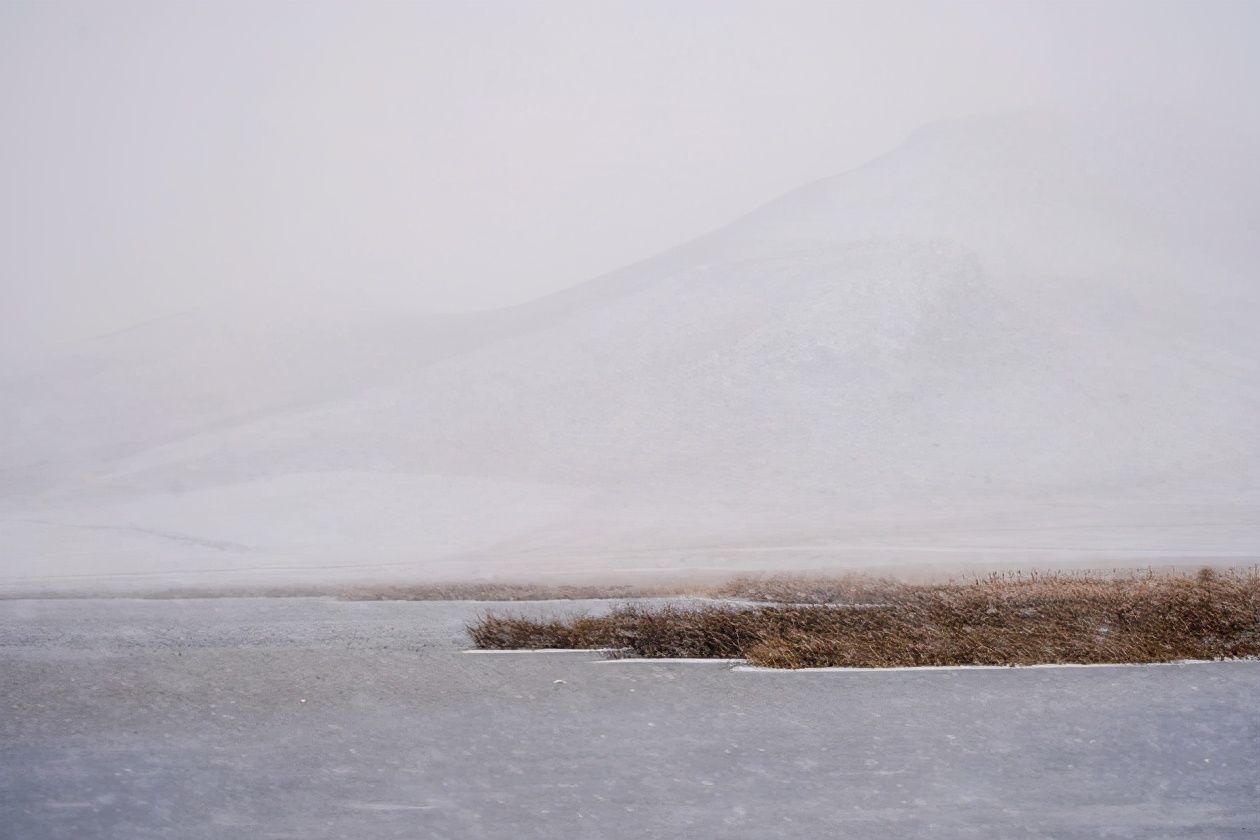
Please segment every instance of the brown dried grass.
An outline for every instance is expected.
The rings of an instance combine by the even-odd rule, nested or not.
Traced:
[[[1256,569],[1221,571],[1205,569],[1194,575],[996,575],[968,583],[916,584],[876,581],[868,587],[845,578],[828,590],[819,580],[795,585],[782,582],[753,592],[744,584],[728,592],[749,599],[771,595],[794,603],[743,608],[730,604],[622,606],[605,615],[543,621],[488,614],[468,628],[475,644],[482,648],[625,648],[642,657],[744,658],[755,664],[777,668],[975,665],[1027,665],[1049,663],[1142,663],[1260,656],[1260,574]],[[856,596],[877,596],[879,604],[863,607],[842,606],[842,597],[852,604]],[[795,603],[807,597],[817,599],[817,604]]]

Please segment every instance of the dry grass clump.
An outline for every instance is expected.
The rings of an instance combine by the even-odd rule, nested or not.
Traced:
[[[1260,574],[1255,570],[1218,572],[1205,569],[1196,575],[1108,577],[1062,575],[996,576],[968,583],[881,587],[881,604],[863,608],[795,604],[744,608],[731,605],[624,606],[604,616],[545,621],[487,615],[468,629],[479,648],[618,647],[644,657],[743,657],[755,664],[779,668],[974,665],[1026,665],[1046,663],[1139,663],[1260,656]]]
[[[521,649],[576,648],[592,649],[620,646],[619,638],[622,628],[612,615],[599,617],[581,616],[564,620],[537,620],[508,616],[486,615],[467,628],[476,648],[484,649]]]

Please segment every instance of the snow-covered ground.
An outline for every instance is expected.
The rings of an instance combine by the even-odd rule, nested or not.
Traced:
[[[484,577],[680,569],[1251,562],[1260,554],[1260,286],[1255,277],[1260,181],[1251,151],[1208,145],[1135,115],[1094,123],[1030,116],[971,119],[927,128],[867,167],[803,187],[701,240],[514,310],[418,319],[326,299],[215,310],[182,313],[21,362],[0,378],[0,588],[133,586],[362,577]]]

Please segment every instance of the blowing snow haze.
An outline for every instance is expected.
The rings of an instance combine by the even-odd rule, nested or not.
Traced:
[[[1248,132],[1209,131],[1162,108],[1034,110],[932,121],[871,163],[804,185],[710,233],[626,267],[519,305],[455,315],[360,305],[351,287],[275,292],[265,308],[242,295],[15,355],[0,379],[0,584],[6,590],[399,578],[526,578],[538,575],[781,568],[1240,562],[1260,553],[1260,285],[1257,281],[1260,176]]]

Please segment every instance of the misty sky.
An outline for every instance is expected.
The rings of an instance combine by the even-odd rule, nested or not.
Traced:
[[[23,3],[0,5],[0,349],[5,353],[97,334],[171,312],[238,299],[266,309],[282,302],[350,299],[439,311],[506,305],[564,287],[706,231],[803,182],[844,170],[889,149],[916,127],[939,118],[997,110],[1134,102],[1176,109],[1214,129],[1254,131],[1260,120],[1255,94],[1257,5],[1244,3],[794,3],[788,2],[306,3]]]

